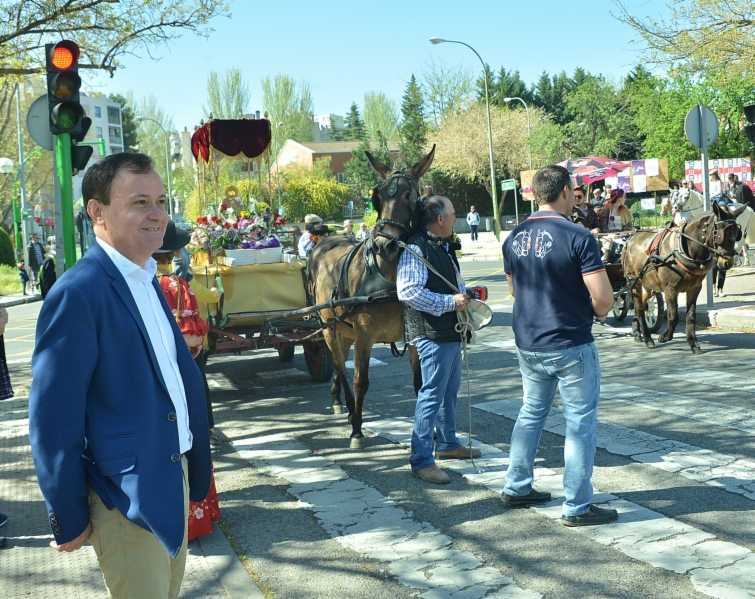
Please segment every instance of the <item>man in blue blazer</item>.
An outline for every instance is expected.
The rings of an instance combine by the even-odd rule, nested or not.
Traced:
[[[188,500],[203,501],[209,491],[211,467],[208,424],[203,381],[154,276],[156,265],[150,255],[161,246],[168,221],[164,188],[147,155],[123,153],[107,157],[87,170],[81,189],[97,240],[90,249],[52,288],[39,315],[32,366],[33,380],[30,395],[30,438],[39,484],[46,501],[54,540],[49,545],[59,551],[76,551],[88,540],[94,546],[110,597],[177,598],[185,566]]]

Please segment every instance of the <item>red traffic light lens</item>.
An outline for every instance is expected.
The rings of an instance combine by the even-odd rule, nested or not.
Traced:
[[[53,55],[51,61],[56,68],[62,70],[70,68],[73,64],[75,59],[72,51],[65,47],[54,47]]]

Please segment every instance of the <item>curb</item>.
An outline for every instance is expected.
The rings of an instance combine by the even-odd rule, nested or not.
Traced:
[[[751,306],[742,306],[740,307],[706,311],[704,318],[702,313],[698,313],[698,319],[701,324],[723,329],[748,333],[755,333],[755,309]]]
[[[41,301],[43,301],[42,295],[36,295],[32,296],[24,297],[7,301],[3,301],[3,297],[0,297],[0,304],[6,307],[10,307],[20,305]],[[5,296],[8,297],[13,297],[11,296]]]
[[[248,572],[231,546],[228,540],[215,522],[213,522],[213,533],[197,538],[205,559],[215,573],[221,585],[230,599],[264,599],[264,595]]]

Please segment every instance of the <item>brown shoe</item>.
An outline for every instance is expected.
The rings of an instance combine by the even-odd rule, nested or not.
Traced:
[[[477,458],[481,457],[481,450],[474,448],[470,449],[466,446],[460,446],[448,452],[436,452],[434,458],[444,460],[451,459],[464,459]]]
[[[449,476],[441,469],[436,464],[422,469],[412,471],[412,475],[430,483],[439,484],[446,484],[450,482]]]

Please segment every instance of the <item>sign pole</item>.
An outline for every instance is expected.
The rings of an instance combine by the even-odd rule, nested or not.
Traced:
[[[702,171],[704,203],[704,208],[706,212],[711,212],[710,185],[710,181],[708,169],[708,139],[706,121],[703,114],[703,109],[702,105],[698,105],[698,109],[700,114],[700,138],[702,142],[702,154],[701,158],[702,162]],[[714,306],[713,297],[713,277],[711,270],[706,277],[706,304],[709,308]]]

